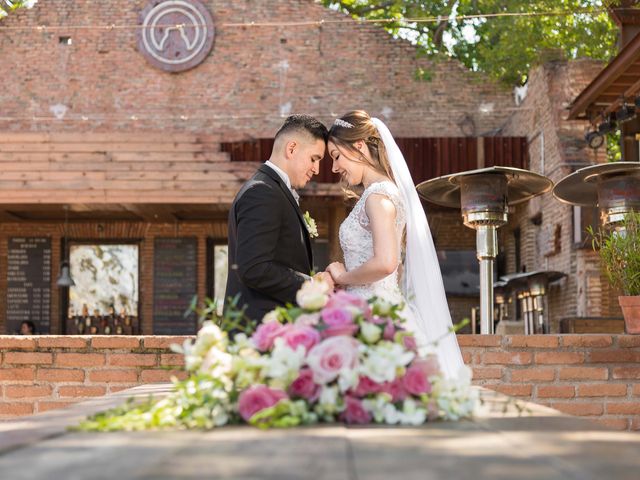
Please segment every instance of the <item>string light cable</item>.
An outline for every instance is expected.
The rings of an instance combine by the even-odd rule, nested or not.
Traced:
[[[443,16],[430,16],[411,18],[402,17],[394,18],[379,18],[375,19],[361,18],[322,19],[314,20],[282,22],[230,22],[218,24],[219,28],[272,28],[289,27],[320,27],[333,24],[349,24],[354,22],[362,24],[408,24],[439,23],[443,20]],[[452,15],[446,18],[451,22],[457,22],[467,20],[477,20],[516,17],[556,17],[567,16],[596,15],[608,12],[608,8],[586,8],[574,10],[561,10],[534,12],[505,12],[463,15]],[[121,30],[133,30],[149,28],[155,28],[155,25],[131,24],[81,25],[24,25],[4,26],[0,21],[0,32],[19,31],[38,31],[43,32],[61,30],[100,30],[104,31]],[[188,28],[204,27],[207,25],[192,23],[190,24],[176,24],[172,26],[177,29]],[[638,10],[629,7],[615,9],[618,10]]]

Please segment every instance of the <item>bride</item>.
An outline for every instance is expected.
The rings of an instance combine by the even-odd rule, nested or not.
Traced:
[[[443,371],[448,378],[457,378],[464,365],[455,335],[446,333],[453,327],[435,249],[426,217],[404,158],[388,129],[382,121],[370,117],[365,111],[353,111],[336,120],[329,132],[328,151],[333,161],[333,172],[340,174],[350,196],[358,197],[351,188],[357,186],[365,187],[355,206],[340,228],[339,235],[345,263],[335,262],[326,267],[336,285],[368,298],[375,296],[394,303],[406,303],[404,315],[407,320],[407,327],[415,333],[419,344],[434,346]],[[401,261],[403,248],[406,244],[405,263]],[[398,282],[402,276],[402,288]]]

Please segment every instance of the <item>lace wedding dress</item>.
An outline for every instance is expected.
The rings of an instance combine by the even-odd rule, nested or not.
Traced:
[[[423,352],[428,351],[435,352],[446,376],[454,379],[459,376],[463,365],[461,354],[454,334],[448,334],[445,326],[451,322],[450,318],[434,318],[445,314],[436,311],[427,312],[431,319],[428,323],[424,321],[425,314],[420,314],[419,306],[410,298],[406,299],[400,286],[398,269],[391,274],[378,281],[368,284],[347,286],[347,291],[361,296],[365,298],[378,297],[395,304],[404,303],[405,307],[401,314],[406,321],[406,328],[414,333],[417,342]],[[347,271],[354,270],[373,257],[373,239],[365,207],[368,197],[373,194],[382,194],[392,201],[396,209],[396,220],[395,225],[398,248],[400,252],[403,233],[407,220],[407,214],[401,193],[396,185],[390,181],[374,182],[366,188],[350,213],[340,226],[339,237]],[[430,295],[428,285],[420,285],[419,289],[414,286],[415,295]],[[446,309],[446,317],[450,316],[446,304],[440,309]]]
[[[373,240],[369,225],[369,220],[365,208],[366,202],[370,194],[382,194],[392,201],[396,209],[396,235],[398,243],[398,252],[401,248],[400,244],[405,223],[405,217],[404,208],[396,185],[390,181],[374,182],[365,190],[347,218],[341,224],[339,232],[340,243],[344,254],[345,266],[348,271],[356,269],[373,257]],[[393,303],[403,303],[404,300],[399,287],[398,276],[398,269],[386,277],[370,284],[349,286],[346,291],[368,298],[375,296]]]

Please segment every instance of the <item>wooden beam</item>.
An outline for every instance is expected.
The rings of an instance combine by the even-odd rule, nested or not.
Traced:
[[[568,119],[576,119],[586,111],[589,107],[615,80],[626,72],[640,57],[640,34],[638,34],[616,56],[576,98],[573,102],[569,112]]]

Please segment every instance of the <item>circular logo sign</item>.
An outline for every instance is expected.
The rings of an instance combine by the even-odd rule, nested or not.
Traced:
[[[187,70],[196,66],[204,60],[213,46],[214,34],[213,20],[207,9],[198,0],[155,0],[147,5],[140,15],[141,27],[138,34],[138,47],[143,56],[154,66],[165,71],[176,72]]]

